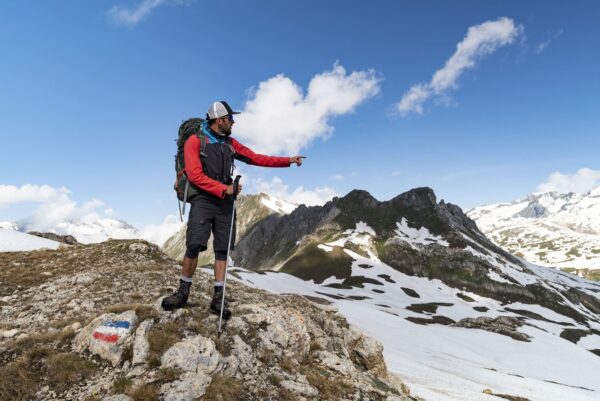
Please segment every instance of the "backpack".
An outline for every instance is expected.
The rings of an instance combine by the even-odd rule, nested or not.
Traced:
[[[180,214],[180,218],[183,222],[183,214],[185,214],[185,204],[197,195],[199,191],[194,185],[190,185],[189,181],[185,172],[184,145],[188,138],[193,135],[197,135],[201,142],[201,155],[207,142],[206,136],[202,134],[201,125],[204,120],[200,118],[190,118],[181,124],[178,131],[178,138],[176,139],[177,147],[177,151],[175,155],[175,160],[176,180],[174,186],[177,195]],[[180,203],[183,202],[183,210]]]

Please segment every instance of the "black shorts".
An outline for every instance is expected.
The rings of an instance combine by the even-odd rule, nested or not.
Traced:
[[[188,222],[186,236],[186,246],[199,245],[201,251],[206,250],[211,231],[213,234],[213,247],[215,251],[227,251],[232,220],[233,202],[233,198],[219,199],[207,199],[202,197],[198,197],[192,201]],[[235,222],[234,220],[231,242],[231,250],[233,250],[236,236]]]

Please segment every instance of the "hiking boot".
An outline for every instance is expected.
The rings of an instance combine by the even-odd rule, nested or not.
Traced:
[[[210,306],[210,311],[216,315],[220,315],[221,311],[221,306],[223,294],[223,289],[215,291]],[[224,320],[228,320],[231,316],[231,312],[228,305],[227,300],[225,300],[223,310],[223,316],[222,314]]]
[[[190,290],[191,282],[186,282],[180,279],[179,289],[171,295],[164,298],[162,301],[161,305],[164,310],[171,311],[175,309],[180,308],[186,305],[189,295]]]

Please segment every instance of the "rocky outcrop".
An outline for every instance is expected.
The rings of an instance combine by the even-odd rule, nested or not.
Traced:
[[[233,281],[228,282],[228,294],[235,315],[225,324],[222,336],[217,336],[217,317],[207,312],[211,296],[211,278],[197,271],[188,308],[166,313],[159,307],[162,296],[173,290],[164,281],[176,285],[178,269],[154,246],[142,241],[108,241],[97,245],[78,245],[54,251],[20,253],[20,260],[37,261],[41,266],[30,264],[28,268],[52,269],[52,275],[35,282],[24,282],[2,290],[0,325],[5,331],[16,330],[10,338],[0,338],[0,399],[67,400],[192,400],[199,399],[292,400],[415,400],[398,380],[388,375],[380,344],[354,328],[325,300],[312,301],[299,295],[276,295],[246,287]],[[2,280],[17,280],[16,276],[4,276]]]
[[[48,232],[43,232],[31,231],[27,233],[29,234],[48,239],[69,245],[76,245],[80,243],[71,235],[59,235],[54,233]]]
[[[518,319],[506,316],[501,316],[494,318],[481,316],[483,317],[462,319],[454,325],[458,327],[481,329],[511,337],[516,340],[528,342],[530,337],[524,333],[522,333],[517,330],[522,324]]]

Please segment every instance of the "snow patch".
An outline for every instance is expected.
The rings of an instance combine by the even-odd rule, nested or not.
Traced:
[[[283,214],[286,215],[291,213],[299,206],[295,204],[263,193],[261,197],[261,202],[263,205],[279,214]]]
[[[414,249],[418,250],[417,245],[426,245],[437,244],[448,247],[449,243],[440,236],[433,235],[427,228],[423,227],[416,229],[409,227],[406,218],[402,218],[401,222],[397,222],[396,224],[399,229],[395,230],[397,237],[406,242]]]
[[[43,249],[52,249],[54,250],[58,248],[60,244],[59,242],[12,230],[8,229],[0,228],[0,252],[10,252],[29,251]]]

